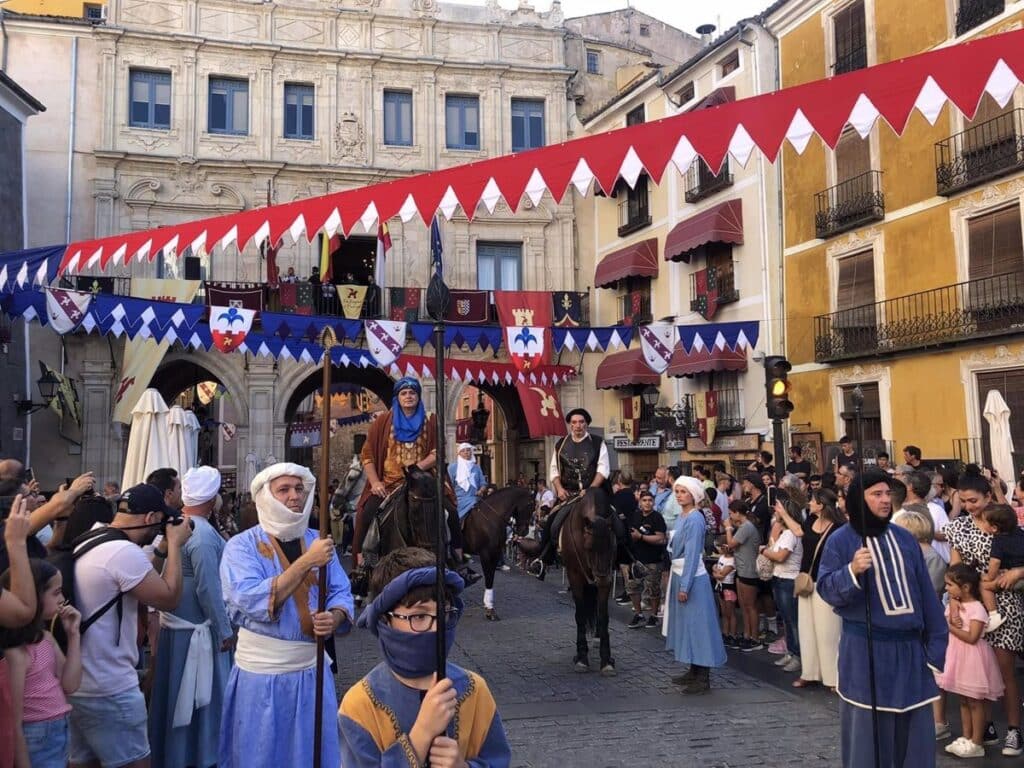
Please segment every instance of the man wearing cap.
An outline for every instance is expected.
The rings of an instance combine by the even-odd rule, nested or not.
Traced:
[[[189,525],[165,523],[177,518],[177,511],[165,506],[162,492],[152,485],[142,484],[130,488],[122,495],[110,526],[97,525],[87,538],[80,538],[75,550],[74,584],[75,600],[83,618],[81,649],[82,663],[82,684],[69,700],[73,707],[70,718],[70,763],[98,765],[148,767],[150,754],[146,707],[136,671],[138,652],[136,641],[139,602],[167,612],[176,608],[182,593],[182,551],[191,534]],[[151,544],[164,527],[164,537],[150,562],[141,547]],[[160,573],[153,565],[163,563]]]
[[[944,665],[948,633],[942,607],[933,588],[920,547],[910,532],[889,523],[892,514],[891,479],[884,471],[871,467],[852,481],[846,501],[851,525],[843,526],[829,537],[821,553],[817,592],[843,619],[838,656],[842,763],[847,768],[874,765],[872,698],[868,658],[873,650],[880,766],[927,768],[935,765],[935,731],[930,703],[940,698],[934,676]],[[870,606],[873,639],[869,650],[865,602]]]
[[[261,471],[252,481],[251,491],[260,523],[233,538],[226,543],[220,569],[221,584],[230,621],[239,628],[235,657],[225,691],[219,743],[219,768],[277,768],[281,766],[310,766],[313,762],[317,640],[350,628],[353,608],[349,582],[336,556],[332,538],[321,539],[307,527],[313,502],[314,476],[305,466],[280,462]],[[337,727],[324,727],[321,742],[322,766],[340,766]],[[326,611],[318,612],[318,569],[327,568]],[[324,702],[336,702],[334,676],[325,674],[323,684]]]
[[[361,548],[369,525],[384,499],[404,481],[406,468],[414,464],[422,470],[432,470],[436,463],[436,427],[434,414],[426,414],[421,398],[421,384],[414,377],[403,377],[394,384],[392,407],[372,423],[361,452],[361,458],[367,481],[357,505],[353,545],[353,559],[358,564],[362,563]]]
[[[175,610],[160,612],[160,637],[149,714],[149,734],[153,755],[152,768],[205,768],[216,764],[223,695],[231,665],[229,652],[234,646],[233,630],[229,622],[221,588],[219,570],[225,542],[208,520],[220,497],[221,475],[212,467],[189,468],[181,482],[183,512],[195,528],[182,553],[183,588],[181,601]]]
[[[603,491],[603,485],[610,472],[610,464],[606,446],[599,436],[589,434],[587,429],[592,422],[590,413],[581,407],[568,412],[565,417],[570,433],[557,441],[550,465],[549,472],[556,496],[561,505],[557,512],[546,516],[543,526],[543,542],[532,565],[539,578],[543,578],[545,564],[552,562],[555,548],[554,542],[560,527],[572,506],[564,503],[582,494],[591,488]],[[617,538],[621,542],[625,534],[624,525],[616,514],[611,514],[610,521]],[[535,554],[529,550],[536,546],[532,540],[520,539],[518,543],[521,549],[528,554]]]

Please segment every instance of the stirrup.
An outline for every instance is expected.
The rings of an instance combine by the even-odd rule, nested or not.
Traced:
[[[545,574],[546,570],[546,566],[542,558],[538,557],[528,563],[526,569],[528,573],[538,578],[542,578]]]

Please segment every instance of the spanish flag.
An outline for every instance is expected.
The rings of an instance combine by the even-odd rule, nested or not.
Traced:
[[[322,283],[328,283],[332,282],[332,260],[331,255],[341,245],[342,239],[339,235],[328,238],[325,234],[321,234],[320,238],[321,244],[321,254],[319,268],[320,279]]]

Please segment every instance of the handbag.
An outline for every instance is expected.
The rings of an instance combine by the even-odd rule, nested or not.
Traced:
[[[758,554],[756,561],[756,570],[759,579],[763,581],[772,581],[775,563],[763,554]]]
[[[811,595],[814,591],[815,587],[815,582],[811,577],[810,572],[805,573],[801,572],[797,576],[794,582],[794,594],[799,597],[803,597]],[[811,562],[810,571],[813,571],[819,556],[821,548],[829,532],[833,527],[831,523],[824,533],[823,532],[815,549]]]

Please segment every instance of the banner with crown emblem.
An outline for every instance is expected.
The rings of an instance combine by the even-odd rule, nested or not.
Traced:
[[[530,363],[532,367],[549,362],[549,349],[553,346],[550,328],[553,318],[553,310],[551,293],[547,291],[494,291],[494,297],[499,323],[506,328],[506,337],[509,353],[519,370],[529,370],[521,366],[524,360],[515,358],[521,348],[513,347],[513,340],[520,334],[508,332],[514,327],[527,327],[533,329],[532,335],[536,335],[540,345],[535,357]]]
[[[214,346],[223,352],[232,352],[243,342],[251,328],[255,314],[253,310],[231,306],[210,306],[209,325]]]

